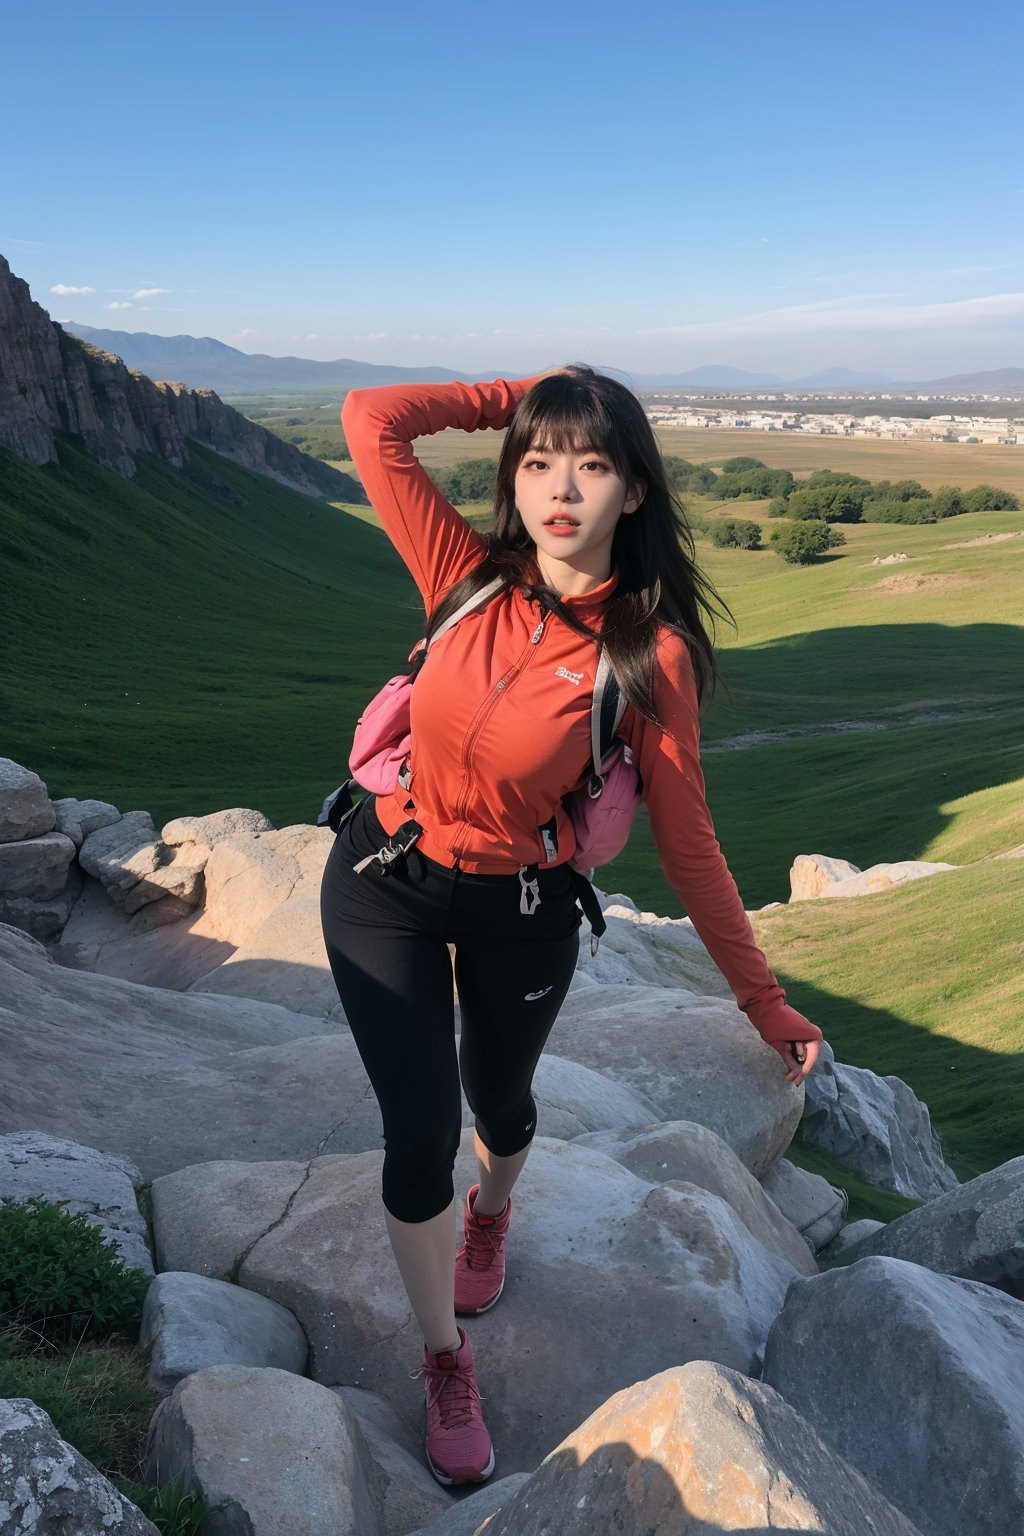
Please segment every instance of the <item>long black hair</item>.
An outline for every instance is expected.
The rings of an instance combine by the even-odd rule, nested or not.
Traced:
[[[586,366],[576,364],[538,380],[521,401],[507,429],[498,469],[493,529],[483,535],[487,551],[483,562],[453,588],[428,617],[428,637],[445,618],[495,576],[559,615],[568,626],[604,646],[624,697],[641,714],[659,725],[653,694],[658,629],[667,625],[683,636],[690,651],[701,703],[711,696],[717,673],[713,648],[715,619],[729,613],[695,563],[693,537],[682,506],[670,488],[655,435],[636,396],[621,383]],[[627,487],[646,486],[641,506],[618,521],[610,555],[619,578],[598,635],[584,625],[541,579],[534,548],[515,504],[515,474],[529,450],[540,447],[553,452],[594,450],[608,456]]]

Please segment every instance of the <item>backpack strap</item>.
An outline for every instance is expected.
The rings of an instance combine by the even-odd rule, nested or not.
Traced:
[[[422,648],[425,656],[430,646],[457,624],[465,616],[476,609],[485,605],[504,585],[504,578],[496,577],[468,599],[442,623]]]
[[[592,771],[588,787],[592,798],[596,798],[603,786],[602,764],[614,745],[617,730],[626,710],[626,699],[622,694],[607,656],[606,648],[601,646],[592,699],[591,716],[591,741]]]

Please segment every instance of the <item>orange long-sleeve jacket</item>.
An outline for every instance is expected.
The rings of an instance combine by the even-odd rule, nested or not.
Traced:
[[[548,862],[539,829],[555,817],[559,862],[572,857],[576,840],[560,799],[579,784],[590,760],[590,711],[598,648],[516,591],[467,616],[433,645],[412,691],[411,787],[377,799],[376,812],[389,835],[408,819],[410,796],[424,833],[418,846],[429,859],[473,873],[513,873],[525,865]],[[695,677],[687,646],[681,637],[666,628],[659,637],[653,696],[664,730],[627,708],[619,734],[633,749],[662,866],[702,940],[754,1027],[768,1042],[821,1039],[821,1032],[788,1004],[757,943],[712,827],[699,759],[699,718]],[[436,487],[412,451],[412,440],[450,428],[503,428],[533,379],[477,384],[391,386],[350,392],[341,411],[347,442],[372,506],[418,587],[428,611],[483,558],[483,541]],[[596,590],[562,599],[588,627],[597,628],[616,581],[614,573]]]

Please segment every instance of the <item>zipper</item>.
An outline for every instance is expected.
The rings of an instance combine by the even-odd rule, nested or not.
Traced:
[[[538,645],[543,637],[547,615],[546,611],[531,636],[527,647],[515,662],[497,682],[481,704],[466,736],[462,752],[463,769],[466,781],[465,787],[458,799],[455,809],[455,820],[463,821],[472,782],[470,773],[472,753],[483,727],[502,695],[529,663],[532,648]],[[451,848],[457,862],[463,851],[462,847]]]

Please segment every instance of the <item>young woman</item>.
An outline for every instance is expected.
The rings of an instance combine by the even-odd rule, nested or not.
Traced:
[[[787,1081],[801,1083],[817,1057],[822,1032],[790,1007],[757,945],[712,828],[698,759],[698,709],[715,676],[708,626],[714,598],[694,566],[692,539],[667,483],[654,435],[636,398],[620,383],[581,366],[522,381],[389,387],[349,393],[342,415],[348,443],[373,507],[423,595],[429,636],[472,594],[498,575],[503,587],[432,644],[412,691],[412,749],[401,784],[391,795],[364,800],[341,828],[324,873],[322,909],[326,948],[349,1023],[381,1108],[386,1139],[382,1198],[393,1251],[424,1340],[428,1461],[442,1484],[481,1481],[492,1473],[495,1455],[483,1420],[470,1341],[455,1319],[486,1311],[501,1295],[513,1189],[535,1132],[532,1074],[574,975],[580,920],[570,868],[576,841],[561,798],[582,782],[590,761],[591,701],[600,645],[604,645],[628,707],[618,734],[633,750],[663,870],[754,1028],[779,1053]],[[414,438],[448,429],[507,428],[497,481],[494,530],[482,536],[442,496],[411,452]],[[479,1177],[465,1198],[465,1241],[455,1257],[453,1166],[461,1132],[460,1073],[474,1120]],[[455,1056],[451,943],[461,1016],[461,1046]],[[420,832],[414,847],[406,847],[410,820]],[[373,858],[387,845],[396,858]]]

